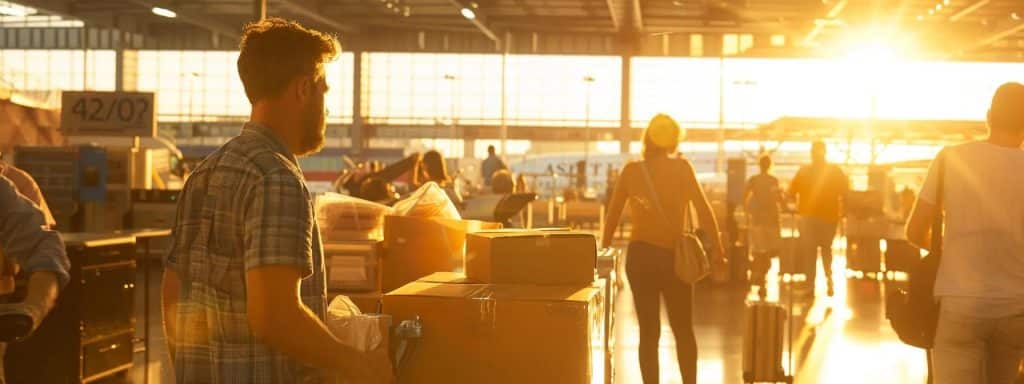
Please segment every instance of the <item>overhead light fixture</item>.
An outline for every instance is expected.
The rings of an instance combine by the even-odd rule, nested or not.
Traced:
[[[460,12],[463,17],[470,20],[475,20],[476,16],[475,12],[471,9],[467,7],[463,7]]]
[[[157,7],[153,7],[152,10],[151,10],[153,14],[164,17],[169,18],[176,18],[177,16],[176,12],[173,11],[165,8]]]
[[[924,20],[924,16],[922,15],[918,15],[917,17],[916,15],[916,20],[918,21],[922,21]]]
[[[951,5],[950,4],[950,0],[943,0],[943,4],[947,6]]]
[[[1011,17],[1013,20],[1017,20],[1017,21],[1021,20],[1021,18],[1019,14],[1015,12],[1013,12],[1012,14],[1011,12]]]
[[[943,5],[941,4],[937,4],[935,8],[936,11],[941,11],[943,9]]]
[[[12,5],[0,5],[0,16],[23,17],[35,14],[35,9],[20,6]]]
[[[929,15],[934,15],[935,11],[933,9],[929,9],[928,12]]]

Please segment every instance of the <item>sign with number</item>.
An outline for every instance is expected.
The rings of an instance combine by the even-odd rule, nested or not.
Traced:
[[[151,92],[63,92],[62,97],[61,125],[64,133],[69,136],[104,136],[155,137],[157,130],[155,114],[155,94]]]

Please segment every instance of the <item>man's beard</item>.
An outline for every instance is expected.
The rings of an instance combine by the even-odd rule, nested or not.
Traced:
[[[326,118],[322,106],[310,105],[310,110],[303,114],[304,118],[300,128],[303,133],[299,151],[297,151],[296,156],[303,156],[313,154],[318,152],[324,147],[325,137]]]

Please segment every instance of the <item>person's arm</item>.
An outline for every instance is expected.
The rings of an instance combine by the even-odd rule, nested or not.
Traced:
[[[619,223],[628,198],[628,189],[627,176],[631,171],[631,167],[626,166],[615,185],[611,198],[608,204],[601,241],[601,248],[606,248],[610,246]]]
[[[177,334],[176,321],[177,311],[180,292],[180,279],[176,271],[171,268],[166,268],[163,275],[162,290],[162,314],[164,330],[170,356],[173,362],[176,355],[175,342]]]
[[[931,244],[932,234],[932,227],[939,213],[935,202],[938,201],[937,191],[938,183],[938,171],[937,160],[932,162],[923,184],[922,188],[912,209],[905,230],[907,239],[911,244],[923,249],[930,250],[933,244]],[[936,158],[943,155],[941,151]]]
[[[372,359],[368,359],[365,354],[341,343],[327,328],[300,300],[300,285],[303,275],[297,267],[279,265],[268,265],[251,269],[246,272],[247,300],[247,317],[254,336],[260,341],[301,362],[342,375],[353,382],[367,382],[374,379],[390,377],[390,367]]]
[[[4,177],[0,177],[0,246],[7,257],[16,261],[29,276],[27,295],[23,302],[14,305],[30,313],[37,327],[55,304],[59,289],[69,281],[68,271],[70,266],[63,243],[58,233],[48,228],[43,213],[29,200],[17,192],[12,182]]]
[[[907,240],[913,245],[921,249],[930,250],[931,246],[932,225],[936,218],[936,208],[934,204],[920,199],[918,199],[911,213],[905,229]]]
[[[247,320],[254,337],[272,348],[308,365],[328,370],[342,376],[349,381],[362,383],[389,382],[392,374],[387,357],[357,351],[336,339],[319,318],[300,301],[300,283],[304,276],[312,273],[313,211],[308,207],[307,194],[301,181],[288,171],[280,170],[266,175],[246,191],[244,219],[244,259],[246,279]]]
[[[749,209],[753,192],[753,177],[747,181],[745,187],[743,201],[743,207],[748,210],[749,214]]]
[[[799,169],[790,182],[786,191],[786,196],[788,200],[795,203],[797,201],[802,182],[803,174],[803,168]]]
[[[849,194],[850,190],[849,181],[849,177],[843,171],[839,166],[835,166],[835,171],[838,179],[837,181],[839,188],[840,192],[839,199],[839,217],[845,217],[847,198]]]
[[[725,250],[718,224],[713,212],[712,208],[697,179],[695,171],[691,163],[685,160],[684,175],[686,185],[690,188],[686,196],[691,196],[689,201],[683,202],[686,204],[693,203],[697,214],[699,227],[705,230],[711,240],[713,249],[717,255],[716,262],[722,263],[725,262]]]

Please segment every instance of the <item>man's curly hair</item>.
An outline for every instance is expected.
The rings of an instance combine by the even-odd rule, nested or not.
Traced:
[[[237,69],[249,101],[253,103],[269,97],[279,96],[293,79],[300,76],[315,75],[320,67],[325,63],[334,60],[339,54],[341,50],[340,44],[334,36],[318,31],[306,28],[295,22],[277,18],[270,18],[248,24],[241,39]]]

